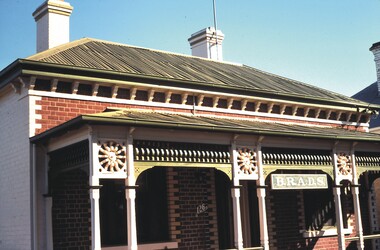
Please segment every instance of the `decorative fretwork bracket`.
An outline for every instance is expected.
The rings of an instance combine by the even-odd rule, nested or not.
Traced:
[[[352,182],[353,178],[353,166],[352,157],[349,153],[341,151],[342,152],[334,152],[334,174],[335,184],[339,184],[342,180],[348,180],[348,181]]]
[[[126,146],[125,142],[113,140],[103,140],[94,145],[94,150],[93,152],[97,154],[96,159],[94,159],[94,174],[99,176],[99,178],[127,178],[127,157]]]
[[[258,160],[257,156],[257,152],[256,148],[247,146],[237,146],[236,149],[236,154],[234,154],[234,165],[233,163],[234,168],[233,171],[236,178],[244,180],[258,180],[259,176],[259,171],[257,161]]]

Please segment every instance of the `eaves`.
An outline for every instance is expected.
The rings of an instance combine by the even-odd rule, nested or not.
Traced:
[[[360,101],[354,102],[321,98],[306,95],[288,94],[273,92],[266,90],[261,90],[215,84],[207,82],[201,82],[153,76],[149,75],[129,73],[91,68],[87,68],[68,65],[58,64],[22,59],[17,59],[12,63],[0,72],[0,90],[6,85],[19,76],[28,75],[63,78],[68,78],[80,80],[97,81],[102,82],[102,80],[108,82],[112,81],[123,82],[135,82],[141,84],[159,84],[165,87],[179,87],[190,91],[195,89],[197,90],[218,92],[222,94],[247,95],[258,98],[270,98],[279,99],[291,102],[295,102],[307,104],[318,104],[349,108],[366,108],[370,107],[371,109],[380,110],[380,105],[374,105]]]

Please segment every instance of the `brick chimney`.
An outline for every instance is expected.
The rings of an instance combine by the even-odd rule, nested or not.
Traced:
[[[222,42],[224,38],[224,34],[219,30],[217,30],[213,27],[208,27],[197,32],[191,35],[191,36],[188,40],[190,44],[193,56],[203,57],[215,60],[223,61],[222,46]]]
[[[374,59],[376,67],[377,77],[377,95],[380,96],[380,42],[376,42],[378,43],[374,43],[371,47],[370,50],[374,55]]]
[[[62,44],[66,43],[70,41],[69,36],[69,18],[72,12],[73,8],[71,5],[63,0],[47,0],[35,10],[32,14],[36,22],[37,26],[37,52],[40,52]]]

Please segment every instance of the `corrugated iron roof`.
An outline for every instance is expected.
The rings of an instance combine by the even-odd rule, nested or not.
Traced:
[[[115,110],[117,111],[106,112],[88,115],[84,115],[85,119],[98,118],[108,119],[112,121],[118,120],[133,121],[137,123],[153,123],[162,126],[171,126],[179,128],[192,127],[194,128],[201,127],[212,130],[228,130],[233,129],[236,133],[243,132],[247,132],[257,134],[272,134],[293,136],[300,137],[333,138],[357,139],[374,138],[380,141],[380,135],[338,128],[328,127],[309,126],[274,122],[268,122],[249,119],[226,118],[216,116],[190,115],[179,113],[156,112],[142,111],[138,111],[126,109]]]
[[[270,135],[309,138],[360,141],[369,141],[380,142],[380,135],[376,134],[349,130],[343,128],[308,126],[304,125],[288,124],[248,119],[227,118],[223,117],[194,115],[189,114],[160,112],[140,111],[125,109],[114,109],[106,112],[95,114],[82,115],[57,127],[54,128],[32,138],[32,142],[40,140],[62,132],[84,123],[95,124],[120,125],[143,127],[152,127],[176,129],[197,130],[202,130],[220,132],[239,133],[243,133],[259,135]]]
[[[339,102],[346,102],[354,104],[363,104],[364,102],[339,94],[307,84],[272,74],[244,65],[222,62],[196,57],[131,46],[88,38],[84,38],[34,55],[27,58],[27,60],[63,65],[78,68],[84,68],[116,72],[132,74],[139,76],[158,78],[175,81],[187,81],[190,83],[200,83],[212,86],[233,88],[239,90],[253,91],[275,95],[281,95]]]

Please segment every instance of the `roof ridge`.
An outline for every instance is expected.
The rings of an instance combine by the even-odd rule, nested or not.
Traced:
[[[232,65],[239,66],[243,67],[244,65],[241,63],[232,62],[226,61],[221,61],[207,58],[201,57],[185,54],[179,53],[163,50],[150,48],[134,45],[127,44],[123,43],[110,41],[106,40],[90,38],[94,41],[106,43],[116,45],[122,46],[139,49],[142,49],[150,51],[157,52],[170,55],[181,56],[190,58],[194,58],[196,59],[209,61],[219,63],[227,64]]]
[[[86,37],[66,43],[43,51],[32,55],[24,59],[33,60],[38,60],[42,59],[47,56],[52,56],[50,55],[55,54],[76,46],[80,45],[93,41],[94,39]]]
[[[33,60],[38,60],[42,59],[47,56],[50,56],[78,45],[81,45],[90,42],[97,42],[126,47],[146,50],[154,52],[157,52],[165,54],[185,57],[208,61],[225,64],[239,66],[243,67],[244,65],[240,63],[231,62],[225,61],[221,61],[185,54],[172,52],[158,49],[154,49],[150,48],[127,44],[119,42],[115,42],[101,39],[86,37],[80,39],[69,42],[35,54],[24,59]]]

